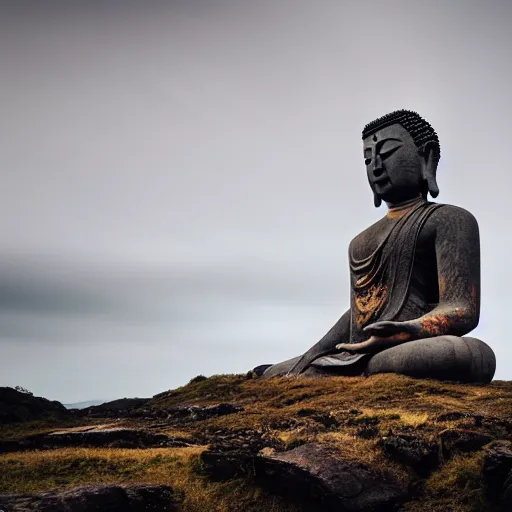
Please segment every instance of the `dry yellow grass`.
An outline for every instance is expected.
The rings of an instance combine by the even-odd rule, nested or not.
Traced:
[[[241,480],[222,483],[213,483],[199,476],[195,470],[199,460],[199,455],[206,447],[135,450],[131,449],[101,449],[75,448],[7,454],[0,457],[0,493],[32,493],[57,488],[68,488],[83,484],[106,484],[138,482],[169,485],[176,491],[181,503],[180,509],[185,512],[201,512],[207,510],[223,512],[232,512],[240,510],[268,510],[274,512],[297,512],[301,509],[288,504],[282,499],[264,494],[261,490]]]
[[[71,448],[7,454],[0,457],[0,492],[20,493],[35,492],[57,487],[67,487],[83,483],[102,483],[125,482],[137,480],[155,483],[168,483],[172,480],[182,484],[186,477],[186,473],[178,470],[184,465],[190,464],[205,447],[195,447],[182,449],[151,449],[145,450],[111,449]]]
[[[486,502],[485,485],[482,475],[483,451],[467,456],[457,456],[449,461],[428,479],[425,485],[425,492],[428,497],[428,504],[423,500],[411,502],[404,509],[408,512],[443,512],[447,511],[454,512],[483,512],[495,510],[493,506]]]
[[[382,415],[383,420],[391,421],[395,420],[397,424],[401,424],[405,426],[409,426],[417,428],[426,424],[429,418],[429,414],[425,412],[412,412],[404,409],[397,408],[393,409],[388,409],[384,415]]]
[[[481,386],[440,382],[429,380],[417,380],[397,375],[383,374],[365,378],[354,377],[312,378],[288,378],[272,379],[270,386],[268,379],[246,379],[244,375],[228,376],[215,376],[203,381],[187,385],[170,392],[167,396],[160,397],[151,401],[150,406],[166,408],[184,404],[206,405],[235,400],[238,405],[251,406],[257,411],[287,408],[295,404],[306,406],[315,406],[325,409],[370,408],[390,410],[396,406],[410,411],[433,412],[445,410],[452,407],[464,411],[478,412],[479,408],[484,413],[488,411],[491,404],[497,414],[503,416],[502,412],[512,413],[512,386],[499,381],[486,386]]]
[[[389,374],[362,378],[290,378],[268,379],[248,378],[244,375],[222,375],[191,383],[150,401],[149,407],[166,409],[186,405],[210,405],[227,402],[243,407],[243,412],[154,430],[172,436],[193,439],[206,432],[248,430],[258,432],[270,447],[275,440],[284,450],[309,442],[327,444],[337,450],[344,459],[364,463],[378,471],[391,472],[404,487],[418,478],[406,467],[387,458],[380,447],[379,440],[391,434],[413,435],[430,442],[438,442],[438,433],[447,428],[465,428],[492,435],[495,439],[512,440],[512,383],[498,381],[486,386],[469,385],[414,379]],[[133,450],[119,449],[87,449],[83,448],[0,455],[0,493],[31,492],[86,483],[143,482],[169,484],[182,495],[182,511],[193,512],[206,510],[233,511],[244,510],[293,511],[298,509],[278,498],[269,496],[250,483],[239,480],[223,483],[211,483],[197,473],[199,455],[205,447]],[[487,510],[481,473],[482,450],[470,456],[454,458],[443,465],[424,482],[424,494],[404,507],[407,512],[473,512]],[[73,419],[65,425],[53,423],[35,423],[31,425],[0,426],[0,439],[14,438],[29,433],[55,430],[61,426],[76,427],[81,425]],[[131,419],[123,422],[129,427],[148,426],[143,421]],[[439,419],[440,415],[449,412],[463,413],[453,419]],[[112,420],[82,419],[80,424],[103,423]],[[483,423],[476,422],[474,415],[485,417]]]

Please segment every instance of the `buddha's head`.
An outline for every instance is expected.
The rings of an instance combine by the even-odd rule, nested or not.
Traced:
[[[382,117],[366,125],[363,131],[363,152],[367,171],[368,179],[374,195],[375,206],[380,206],[382,200],[394,204],[422,195],[425,199],[430,191],[431,197],[437,197],[439,190],[436,181],[436,171],[440,156],[440,148],[438,136],[430,124],[415,112],[404,110],[398,110]]]

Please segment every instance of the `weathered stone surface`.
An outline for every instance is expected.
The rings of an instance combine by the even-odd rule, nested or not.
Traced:
[[[271,364],[262,364],[264,365],[260,365],[252,369],[252,373],[253,371],[258,377],[263,375],[263,374],[266,370],[272,366]]]
[[[229,403],[222,403],[217,405],[207,406],[189,406],[177,407],[172,409],[168,409],[169,417],[173,419],[204,420],[211,418],[235,413],[243,411],[243,407],[236,406]]]
[[[487,344],[477,338],[446,335],[418,340],[403,344],[379,353],[370,359],[367,369],[368,374],[393,372],[417,378],[434,378],[445,381],[472,382],[489,383],[492,379],[495,371],[496,363],[494,352]],[[429,365],[425,365],[425,361],[429,361]]]
[[[384,202],[388,205],[387,215],[360,233],[349,243],[350,307],[325,335],[300,357],[289,359],[265,369],[265,364],[255,368],[252,373],[263,372],[263,378],[287,375],[357,376],[378,373],[396,373],[413,377],[489,384],[494,376],[496,361],[493,350],[481,340],[464,336],[478,325],[480,309],[480,244],[478,224],[473,215],[463,208],[428,201],[428,194],[435,198],[439,193],[436,176],[440,153],[439,139],[433,127],[416,112],[401,109],[390,113],[367,124],[363,131],[363,151],[368,181],[372,190],[376,208]],[[398,144],[388,151],[386,147],[391,140]]]
[[[19,440],[5,441],[0,441],[0,453],[12,452],[39,449],[51,449],[65,447],[74,447],[78,446],[87,447],[143,448],[156,447],[179,447],[190,446],[190,442],[181,438],[173,438],[163,434],[157,434],[142,430],[118,428],[111,429],[80,431],[62,432],[46,434],[39,434],[28,436]]]
[[[391,510],[405,495],[403,490],[388,476],[378,475],[363,465],[343,460],[340,455],[326,447],[313,444],[307,444],[286,452],[277,452],[269,447],[262,449],[258,455],[243,450],[227,452],[208,451],[201,453],[202,470],[211,480],[222,481],[234,478],[252,478],[258,484],[270,491],[284,496],[293,501],[303,501],[319,507],[319,510],[330,510],[356,512],[386,511]]]
[[[489,449],[484,459],[483,468],[483,475],[486,482],[489,493],[492,498],[497,499],[505,491],[508,500],[510,496],[512,482],[509,477],[512,467],[512,451],[509,446],[501,445],[497,445]],[[508,488],[504,489],[505,481],[508,481]]]
[[[243,411],[243,407],[239,407],[229,403],[221,403],[216,405],[204,406],[191,406],[187,405],[168,408],[142,407],[128,411],[124,415],[124,417],[148,419],[154,419],[165,420],[171,423],[175,423],[204,420],[215,417],[225,415],[232,414]]]
[[[274,492],[296,500],[311,500],[317,504],[319,510],[356,511],[366,512],[391,510],[404,497],[404,492],[390,476],[377,475],[361,464],[345,461],[339,455],[328,448],[314,444],[306,444],[290,451],[268,456],[257,456],[254,460],[254,469],[257,482],[264,487]]]
[[[419,476],[426,477],[439,465],[439,448],[437,444],[427,442],[415,436],[399,435],[401,436],[391,436],[382,438],[379,444],[381,445],[388,457],[394,460],[405,464],[413,469]]]
[[[438,422],[448,422],[452,421],[472,419],[474,422],[475,426],[482,426],[483,419],[483,415],[475,414],[466,412],[456,411],[452,411],[444,413],[438,415],[435,420]]]
[[[276,438],[264,437],[261,432],[250,429],[218,429],[195,433],[197,440],[200,444],[209,444],[211,448],[200,455],[203,472],[215,481],[221,481],[239,477],[254,476],[254,456],[263,451],[273,451],[284,448],[284,443]]]
[[[468,430],[456,429],[446,429],[439,434],[442,446],[443,454],[445,456],[450,456],[455,452],[471,452],[476,451],[492,441],[494,439],[489,435]]]
[[[145,405],[151,398],[123,398],[95,406],[91,406],[80,410],[75,409],[71,412],[76,416],[83,417],[87,416],[93,418],[97,417],[104,418],[112,418],[133,417],[137,417],[137,410]]]
[[[254,455],[264,448],[269,447],[283,450],[284,444],[278,438],[265,436],[260,432],[250,429],[209,429],[202,432],[195,432],[195,438],[198,444],[211,445],[211,451],[224,453],[235,452],[242,452]]]
[[[153,485],[139,484],[131,486],[126,485],[92,486],[84,486],[62,491],[54,491],[31,495],[0,495],[0,509],[7,512],[112,512],[177,511],[172,488],[164,485]]]
[[[500,498],[500,504],[503,511],[509,512],[512,508],[512,469],[508,474],[508,475],[503,486],[503,489]]]

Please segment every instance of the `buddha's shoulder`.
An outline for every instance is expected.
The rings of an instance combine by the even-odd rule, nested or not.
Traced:
[[[436,224],[450,222],[457,224],[463,223],[464,224],[478,226],[475,216],[467,210],[458,206],[448,204],[436,203],[431,203],[437,205],[427,221],[430,224]]]

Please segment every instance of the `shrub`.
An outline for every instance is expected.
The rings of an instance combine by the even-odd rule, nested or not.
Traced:
[[[203,382],[201,381],[207,380],[207,377],[203,375],[197,375],[196,377],[192,378],[189,382],[189,384],[193,384],[199,382]]]
[[[34,394],[27,389],[20,386],[16,386],[14,389],[19,392],[25,394],[32,396]]]

